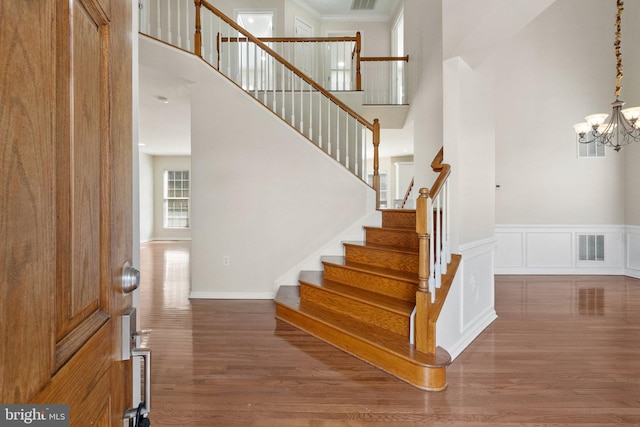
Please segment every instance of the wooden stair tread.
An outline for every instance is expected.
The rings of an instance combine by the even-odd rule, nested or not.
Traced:
[[[331,280],[325,279],[323,271],[302,271],[299,278],[300,282],[318,287],[376,307],[399,314],[409,316],[413,310],[415,303],[383,295],[370,291]]]
[[[367,249],[381,250],[386,251],[413,255],[417,255],[419,251],[408,248],[400,246],[386,245],[368,243],[364,241],[346,241],[342,243],[345,246],[350,246],[359,247]]]
[[[283,305],[325,326],[339,331],[358,340],[365,342],[385,352],[391,353],[413,364],[428,367],[440,367],[447,366],[451,361],[449,354],[444,349],[435,354],[418,352],[408,341],[404,336],[383,330],[372,328],[369,324],[355,320],[348,316],[333,312],[314,303],[301,302],[299,296],[299,286],[281,286],[275,300],[276,304]],[[289,323],[286,318],[276,315],[279,319]],[[320,335],[312,331],[306,330],[314,336]]]
[[[419,281],[417,273],[408,272],[381,267],[371,266],[364,264],[347,261],[344,256],[322,256],[321,260],[323,264],[331,264],[356,271],[373,274],[392,279],[414,283],[417,285]]]
[[[415,230],[415,228],[395,226],[389,227],[364,226],[363,227],[364,229],[369,230],[369,229],[376,230],[382,230],[396,232],[408,233],[417,234]]]

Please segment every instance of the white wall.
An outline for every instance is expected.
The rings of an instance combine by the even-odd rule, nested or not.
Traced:
[[[442,16],[442,0],[405,0],[405,53],[409,55],[407,91],[410,108],[404,127],[413,127],[414,141],[415,176],[417,188],[432,186],[434,176],[429,167],[433,158],[443,144],[443,113]]]
[[[375,210],[371,189],[361,181],[236,86],[191,55],[171,50],[154,41],[140,40],[141,60],[145,65],[158,67],[194,82],[192,88],[192,297],[211,298],[273,298],[274,282],[291,268],[346,229]],[[211,106],[218,99],[224,99],[224,109]],[[223,262],[228,257],[228,266]]]
[[[632,225],[640,224],[640,192],[632,182],[640,182],[637,163],[640,158],[640,149],[633,145],[617,153],[607,148],[605,158],[578,159],[573,125],[592,112],[610,112],[609,104],[614,100],[615,59],[612,44],[616,3],[593,0],[558,0],[501,49],[492,59],[496,69],[494,105],[496,112],[496,181],[501,187],[496,193],[496,213],[498,249],[496,259],[496,273],[587,274],[625,274],[637,277],[640,271],[633,255],[640,253],[640,241]],[[640,2],[627,2],[623,16],[623,48],[625,71],[621,98],[630,102],[627,106],[640,105],[639,55],[633,54],[640,40],[640,33],[632,18],[640,15]],[[577,233],[605,234],[606,261],[598,263],[578,262],[576,249]]]
[[[627,101],[626,107],[640,106],[640,55],[637,48],[640,44],[640,26],[637,19],[640,15],[640,4],[636,1],[628,1],[625,5],[622,21],[623,38],[622,43],[623,63],[624,67],[623,72],[621,100]],[[625,158],[625,224],[633,226],[640,226],[640,141],[623,149],[620,154]],[[636,254],[640,255],[640,241],[635,247]],[[640,256],[638,256],[636,264],[640,264]]]
[[[308,10],[302,7],[293,0],[285,0],[284,21],[284,27],[282,35],[286,37],[295,37],[295,21],[296,17],[312,27],[313,27],[313,37],[321,37],[321,23],[319,17]]]
[[[139,210],[140,242],[143,243],[153,239],[154,221],[154,185],[153,162],[153,156],[143,153],[139,153],[138,173],[139,181]]]
[[[608,149],[605,159],[578,159],[573,124],[583,120],[584,115],[605,110],[613,99],[615,65],[612,46],[615,3],[596,0],[562,0],[554,3],[505,47],[496,58],[496,178],[501,187],[496,196],[496,215],[498,224],[624,224],[623,156]]]

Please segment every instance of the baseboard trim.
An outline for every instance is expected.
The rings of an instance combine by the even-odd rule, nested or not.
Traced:
[[[488,326],[498,318],[497,314],[493,306],[487,310],[466,328],[459,341],[447,349],[451,356],[452,360],[459,356]]]
[[[259,293],[255,292],[189,292],[189,299],[211,299],[234,300],[271,300],[275,298],[275,294],[272,292]]]

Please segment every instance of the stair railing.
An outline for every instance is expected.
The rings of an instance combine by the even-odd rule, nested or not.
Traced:
[[[360,32],[354,36],[336,37],[314,37],[310,38],[290,37],[263,37],[257,38],[264,43],[327,90],[332,91],[349,91],[358,90],[360,53]],[[245,38],[222,37],[220,42],[224,51],[224,43],[242,43],[246,42]]]
[[[140,17],[141,29],[144,34],[183,49],[187,46],[194,46],[192,52],[216,69],[283,119],[327,154],[365,182],[369,174],[373,175],[373,187],[376,192],[376,204],[378,208],[380,186],[378,149],[380,141],[380,126],[377,119],[371,123],[358,114],[315,81],[276,52],[270,45],[259,40],[205,0],[140,0],[143,10]],[[373,150],[373,171],[368,171],[366,158],[370,157],[371,145]],[[351,54],[353,58],[359,58],[359,49],[355,48]],[[190,37],[186,35],[185,28],[195,29]],[[223,40],[236,40],[232,44]]]
[[[406,69],[405,65],[409,60],[409,55],[399,57],[361,57],[362,90],[364,91],[364,98],[363,103],[370,105],[399,105],[406,104],[405,90],[406,84]]]
[[[196,14],[195,53],[278,115],[341,164],[365,182],[367,178],[366,159],[369,144],[373,144],[374,156],[374,188],[379,194],[379,162],[377,154],[379,143],[379,121],[369,122],[268,46],[204,0],[195,0]],[[236,38],[236,43],[220,43],[224,39]]]
[[[400,209],[402,209],[405,207],[412,192],[414,184],[414,179],[416,178],[412,178],[408,186],[404,196],[400,205]]]
[[[435,337],[435,329],[437,318],[444,302],[444,298],[436,299],[436,293],[441,285],[442,275],[447,273],[447,266],[451,261],[450,234],[450,194],[448,177],[450,173],[450,165],[442,163],[443,159],[443,149],[441,149],[431,164],[432,169],[439,174],[431,189],[421,188],[416,203],[416,230],[419,240],[419,286],[416,295],[415,329],[415,345],[419,352],[435,353],[436,346]]]

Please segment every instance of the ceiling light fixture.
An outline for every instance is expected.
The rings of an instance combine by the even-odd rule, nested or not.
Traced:
[[[157,96],[156,99],[160,102],[166,104],[170,103],[169,102],[168,98],[167,98],[163,96]]]
[[[604,113],[593,114],[585,117],[586,122],[575,124],[574,129],[578,138],[578,142],[586,144],[594,142],[613,148],[617,152],[621,150],[623,146],[640,141],[640,106],[621,110],[625,103],[619,99],[621,90],[622,68],[621,41],[621,14],[624,9],[623,0],[617,0],[617,11],[615,25],[616,29],[614,42],[616,61],[616,74],[615,101],[610,104],[612,111],[611,115]]]

